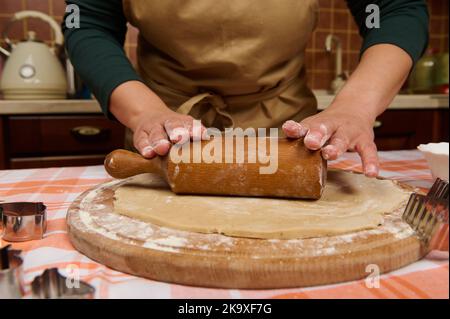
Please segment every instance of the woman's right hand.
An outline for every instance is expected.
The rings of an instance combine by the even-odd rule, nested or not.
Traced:
[[[122,123],[133,131],[133,142],[136,149],[146,158],[152,158],[156,156],[163,156],[168,153],[173,143],[184,143],[190,140],[191,138],[200,139],[204,136],[205,128],[201,126],[194,125],[194,119],[190,116],[177,113],[169,109],[159,97],[146,86],[142,83],[138,81],[130,81],[122,84],[113,91],[110,101],[110,112]]]

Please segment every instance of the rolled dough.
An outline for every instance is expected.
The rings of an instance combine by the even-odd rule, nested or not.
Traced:
[[[389,180],[368,179],[364,175],[341,171],[329,171],[327,184],[321,199],[317,201],[278,199],[231,197],[176,195],[171,192],[165,182],[157,176],[148,174],[137,176],[117,189],[115,193],[114,209],[116,213],[169,228],[202,233],[218,233],[230,236],[254,238],[277,239],[292,239],[328,236],[375,228],[383,223],[383,214],[399,209],[408,199],[410,193]]]

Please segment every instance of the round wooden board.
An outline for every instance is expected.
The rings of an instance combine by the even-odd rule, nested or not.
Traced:
[[[288,240],[272,240],[229,237],[217,234],[202,234],[164,228],[113,213],[113,198],[115,190],[121,185],[134,179],[109,182],[98,186],[81,194],[73,203],[69,209],[67,219],[69,236],[75,248],[87,256],[109,267],[127,273],[160,281],[205,287],[253,289],[267,289],[299,287],[336,283],[364,278],[370,274],[368,265],[377,265],[382,274],[402,267],[422,258],[427,252],[410,227],[400,219],[403,208],[386,215],[384,224],[376,229],[338,236],[319,238]]]

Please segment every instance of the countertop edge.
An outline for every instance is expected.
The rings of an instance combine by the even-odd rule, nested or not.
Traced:
[[[96,100],[44,100],[40,101],[22,100],[0,100],[0,115],[20,115],[43,114],[102,114],[101,108]],[[449,95],[397,95],[389,107],[388,110],[416,110],[420,109],[425,110],[449,109]],[[334,95],[317,95],[318,109],[323,111],[334,100]]]

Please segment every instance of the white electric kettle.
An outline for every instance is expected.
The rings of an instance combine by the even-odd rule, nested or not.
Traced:
[[[13,100],[28,100],[35,99],[39,100],[52,99],[66,99],[67,86],[66,75],[61,63],[56,56],[57,48],[63,46],[63,35],[57,22],[49,16],[39,11],[20,11],[15,14],[3,32],[3,38],[10,48],[10,51],[0,47],[0,52],[4,54],[7,58],[0,81],[0,90],[2,91],[4,99]],[[38,18],[48,23],[51,27],[55,36],[55,47],[50,47],[42,42],[37,41],[35,37],[35,32],[30,31],[26,40],[16,43],[12,43],[8,36],[8,31],[12,23],[26,18]]]

